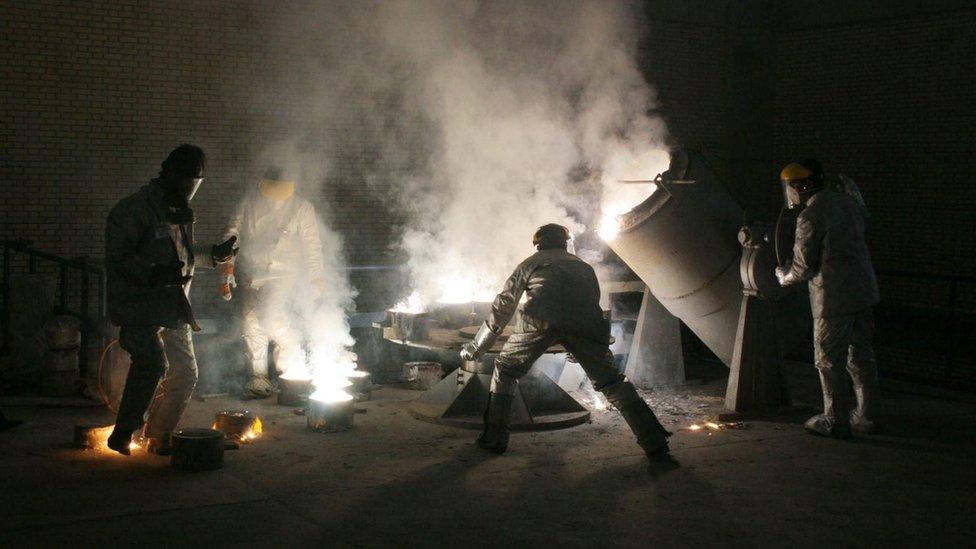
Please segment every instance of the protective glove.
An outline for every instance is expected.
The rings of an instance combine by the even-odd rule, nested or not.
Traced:
[[[183,286],[191,277],[183,275],[183,271],[184,263],[180,261],[174,261],[166,264],[156,264],[151,267],[150,276],[150,284],[155,287],[174,286]]]
[[[482,353],[478,349],[473,343],[470,342],[463,345],[460,352],[460,356],[463,361],[474,361],[479,359]]]
[[[493,346],[500,334],[492,330],[486,321],[481,326],[478,332],[471,342],[465,344],[460,351],[460,356],[462,360],[469,361],[477,360],[488,350]]]
[[[195,216],[193,210],[188,207],[184,206],[182,207],[172,208],[170,211],[170,222],[177,225],[183,225],[195,223]]]
[[[237,287],[233,262],[227,261],[229,262],[221,263],[218,267],[219,279],[218,290],[223,300],[228,301],[232,299],[232,289]]]
[[[790,275],[791,270],[790,266],[777,266],[775,272],[776,278],[780,285],[784,287],[790,285],[793,281]]]
[[[218,245],[214,245],[211,250],[211,258],[214,264],[221,264],[229,261],[237,255],[238,249],[233,247],[237,240],[237,236],[231,236],[228,240]]]

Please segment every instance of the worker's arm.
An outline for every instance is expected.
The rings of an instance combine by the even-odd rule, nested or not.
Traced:
[[[797,220],[792,262],[785,268],[781,267],[777,268],[777,278],[782,286],[787,286],[808,280],[816,275],[820,267],[821,244],[823,237],[822,233],[818,228],[818,224],[805,216],[800,215]]]
[[[324,257],[319,227],[314,208],[311,204],[304,204],[298,213],[297,228],[302,244],[305,266],[309,279],[320,291],[324,291]]]
[[[105,261],[107,270],[116,274],[136,286],[147,287],[152,285],[153,264],[142,255],[141,241],[149,225],[136,214],[117,206],[111,210],[107,219],[105,231]]]
[[[472,341],[464,346],[461,351],[462,360],[475,360],[492,347],[514,314],[527,285],[529,270],[523,262],[513,273],[506,282],[502,291],[497,295],[492,304],[491,312]]]

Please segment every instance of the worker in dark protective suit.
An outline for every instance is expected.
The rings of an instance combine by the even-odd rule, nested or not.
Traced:
[[[199,331],[188,298],[197,253],[207,255],[214,264],[227,261],[234,255],[233,239],[203,251],[194,250],[193,229],[194,215],[189,203],[203,179],[205,156],[200,147],[184,144],[173,150],[162,164],[159,176],[134,194],[119,201],[109,213],[105,233],[108,310],[111,320],[120,327],[119,345],[131,355],[131,362],[114,429],[108,440],[108,447],[128,456],[133,433],[143,427],[150,451],[163,454],[168,453],[170,433],[177,425],[197,380],[197,370],[190,330]]]
[[[551,224],[539,228],[532,240],[538,251],[518,266],[492,304],[492,311],[473,340],[461,349],[462,360],[475,360],[490,349],[519,306],[519,320],[495,362],[484,429],[477,442],[480,447],[498,453],[506,451],[509,436],[508,427],[518,381],[550,346],[561,343],[576,358],[593,383],[621,413],[636,436],[638,443],[653,462],[669,460],[667,437],[671,435],[663,427],[633,386],[615,367],[609,345],[609,325],[599,304],[600,290],[593,268],[566,249],[570,232],[563,226]],[[520,305],[524,293],[525,301]]]
[[[232,287],[242,286],[242,333],[246,356],[251,372],[243,390],[246,398],[265,398],[273,393],[267,358],[269,342],[275,342],[274,364],[279,376],[306,369],[306,361],[302,346],[302,333],[293,321],[296,302],[325,292],[324,257],[317,216],[313,205],[308,200],[294,193],[296,182],[279,167],[269,167],[258,186],[247,194],[232,216],[225,232],[225,238],[239,238],[240,252],[236,259],[221,268],[223,276],[219,289],[224,299],[232,299]]]
[[[850,194],[824,188],[824,174],[817,160],[809,160],[787,165],[780,173],[791,205],[805,205],[797,220],[792,263],[777,268],[776,275],[782,286],[808,281],[814,324],[815,360],[823,389],[824,412],[809,419],[804,428],[815,434],[840,438],[850,437],[852,430],[868,433],[879,430],[876,416],[879,403],[878,373],[872,342],[874,330],[873,306],[879,302],[878,288],[865,238],[865,208]],[[849,405],[850,379],[858,403],[852,411]]]

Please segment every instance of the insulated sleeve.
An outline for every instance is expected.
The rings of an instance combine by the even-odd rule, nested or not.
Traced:
[[[491,312],[486,320],[486,324],[494,333],[500,333],[511,319],[526,288],[528,271],[524,263],[518,266],[506,282],[502,291],[497,295],[492,304]]]
[[[302,245],[306,269],[310,280],[324,279],[324,256],[318,223],[314,208],[306,202],[299,211],[298,217],[298,230]]]
[[[819,272],[823,234],[814,221],[805,216],[800,215],[797,220],[792,265],[785,278],[787,285],[813,278]]]

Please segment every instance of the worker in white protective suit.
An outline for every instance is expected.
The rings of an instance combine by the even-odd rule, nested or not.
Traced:
[[[819,371],[823,393],[824,412],[809,419],[805,425],[806,430],[818,435],[849,438],[852,430],[867,433],[878,431],[877,410],[879,403],[878,373],[872,341],[874,330],[873,306],[879,302],[879,292],[865,237],[865,210],[862,199],[851,181],[839,191],[825,187],[823,171],[818,161],[806,160],[785,166],[781,174],[791,206],[805,206],[798,216],[792,262],[777,268],[776,275],[781,285],[786,286],[808,281],[814,324],[814,346],[816,367]],[[851,382],[857,402],[853,409],[848,402]]]
[[[295,182],[278,167],[269,167],[257,189],[249,193],[237,208],[228,225],[225,238],[236,235],[239,245],[239,253],[235,261],[225,267],[221,274],[219,289],[224,300],[232,299],[232,288],[239,287],[242,295],[242,333],[250,376],[244,387],[244,398],[267,398],[275,390],[270,379],[267,360],[269,343],[275,343],[274,364],[279,375],[287,373],[290,368],[305,368],[305,356],[302,347],[302,333],[293,322],[296,301],[324,292],[324,260],[316,212],[309,201],[295,194]]]

